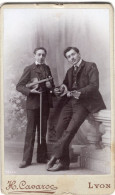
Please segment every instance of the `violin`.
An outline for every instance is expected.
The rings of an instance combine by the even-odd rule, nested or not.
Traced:
[[[27,88],[32,89],[37,89],[38,88],[40,83],[42,83],[52,80],[52,78],[50,75],[49,77],[44,79],[40,80],[37,78],[32,78],[32,79],[31,83],[27,83],[26,86]]]

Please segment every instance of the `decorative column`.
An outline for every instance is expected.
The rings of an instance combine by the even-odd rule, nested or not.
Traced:
[[[110,151],[110,145],[111,141],[110,137],[111,119],[111,114],[109,110],[102,110],[97,113],[93,114],[92,121],[93,123],[91,124],[94,124],[94,118],[98,128],[97,136],[93,131],[88,133],[87,138],[89,142],[90,143],[81,148],[81,167],[86,168],[99,172],[106,173],[110,173],[110,158],[111,160]],[[91,120],[90,121],[91,123]]]
[[[100,112],[93,114],[93,115],[95,119],[95,121],[99,122],[103,122],[102,123],[103,128],[100,129],[100,131],[103,135],[102,136],[102,143],[104,147],[109,147],[110,149],[111,137],[111,112],[108,110],[101,110]]]
[[[100,131],[102,134],[102,139],[101,143],[102,149],[102,154],[104,155],[101,155],[105,157],[103,159],[104,163],[105,173],[110,173],[111,161],[111,112],[108,110],[101,110],[100,112],[94,115],[96,121],[100,121],[101,119],[102,123],[102,129],[101,127]]]
[[[90,147],[91,150],[91,148],[93,149],[100,148],[101,135],[102,135],[100,131],[99,132],[100,126],[102,123],[103,122],[95,120],[95,116],[90,114],[87,119],[89,124],[89,132],[87,133],[87,137],[88,143]]]

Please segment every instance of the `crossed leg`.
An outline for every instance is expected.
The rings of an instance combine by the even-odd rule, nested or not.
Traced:
[[[85,108],[75,100],[71,99],[63,108],[59,118],[56,130],[57,134],[57,138],[58,140],[54,147],[53,155],[54,159],[60,159],[63,166],[69,166],[70,161],[69,158],[69,145],[74,136],[77,132],[79,128],[84,121],[87,116],[89,113],[87,109]]]

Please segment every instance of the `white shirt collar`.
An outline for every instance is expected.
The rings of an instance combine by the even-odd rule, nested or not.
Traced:
[[[76,67],[76,66],[79,67],[82,61],[82,59],[80,59],[78,63],[73,66]]]
[[[39,64],[36,60],[35,63],[37,65],[42,65],[40,64]]]

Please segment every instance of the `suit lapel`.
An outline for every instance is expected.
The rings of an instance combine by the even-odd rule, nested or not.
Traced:
[[[41,70],[38,68],[37,67],[35,63],[33,65],[33,69],[36,71],[34,72],[41,73]],[[44,64],[42,65],[43,73],[45,71]]]
[[[42,64],[42,67],[38,68],[37,67],[35,63],[33,65],[33,69],[37,76],[40,80],[43,79],[47,78],[48,76],[47,70],[45,64]]]
[[[34,62],[33,67],[34,70],[36,71],[34,72],[41,73],[39,69],[38,67],[37,69],[37,66]]]
[[[34,62],[32,65],[32,69],[36,69],[36,64]]]
[[[71,88],[73,83],[73,66],[69,69],[68,78],[69,82],[69,86],[68,86],[70,91]]]
[[[82,61],[79,67],[78,66],[77,77],[78,75],[84,66],[85,64],[85,63],[82,59]]]

